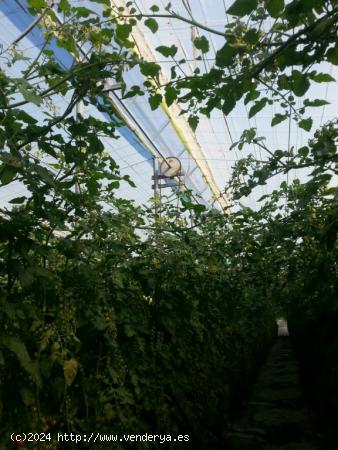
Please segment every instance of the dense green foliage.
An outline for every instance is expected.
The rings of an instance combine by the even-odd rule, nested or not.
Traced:
[[[159,106],[163,95],[168,105],[177,99],[186,106],[192,127],[198,126],[197,113],[209,114],[215,107],[227,114],[244,95],[252,116],[271,102],[279,103],[283,111],[273,118],[273,126],[290,116],[306,131],[312,125],[305,108],[324,105],[320,99],[314,104],[304,98],[303,106],[296,110],[294,96],[303,97],[311,82],[330,82],[333,78],[310,67],[321,60],[337,64],[337,9],[335,1],[291,1],[285,8],[284,1],[236,1],[229,11],[235,17],[226,25],[224,46],[217,52],[216,66],[209,73],[181,78],[172,70],[172,81],[159,92],[159,65],[143,60],[132,51],[131,31],[139,20],[156,33],[158,9],[155,5],[146,18],[132,10],[111,10],[105,0],[94,2],[107,6],[100,18],[85,7],[72,7],[64,0],[57,6],[67,21],[61,26],[45,1],[28,0],[34,14],[40,14],[47,43],[34,61],[27,61],[14,44],[3,52],[6,63],[0,74],[0,105],[1,187],[4,191],[18,182],[26,186],[26,195],[10,199],[13,207],[0,210],[0,418],[3,435],[0,445],[8,448],[9,433],[14,430],[143,433],[141,432],[190,433],[194,448],[216,448],[234,405],[241,400],[274,335],[276,312],[287,311],[297,346],[306,364],[313,364],[317,371],[310,383],[318,389],[317,401],[332,435],[337,414],[337,241],[338,193],[335,185],[337,173],[337,124],[334,120],[317,131],[307,146],[297,149],[268,149],[253,129],[245,131],[236,146],[240,149],[253,142],[266,151],[263,162],[250,157],[239,162],[226,191],[238,200],[277,173],[306,168],[310,177],[289,186],[285,183],[265,199],[257,212],[234,203],[225,211],[215,212],[185,200],[175,208],[172,203],[162,205],[161,218],[149,209],[139,208],[115,195],[120,184],[133,182],[120,174],[112,156],[105,152],[102,137],[113,138],[122,122],[101,86],[108,77],[122,83],[125,97],[142,94],[140,86],[125,90],[122,71],[138,64],[145,78],[152,108]],[[111,122],[72,114],[79,100],[108,114]],[[60,64],[49,47],[52,38],[72,55],[72,64],[67,69]],[[54,110],[49,100],[58,94],[68,103],[62,114]],[[202,54],[208,51],[209,42],[200,35],[194,45]],[[260,24],[269,17],[276,19],[268,33],[262,33]],[[165,57],[175,57],[175,46],[157,49]],[[84,59],[79,47],[89,43],[93,50]],[[168,7],[164,15],[184,20]],[[38,119],[26,106],[38,108]],[[241,18],[250,13],[251,21]],[[41,448],[55,448],[55,443]]]
[[[330,64],[338,65],[338,45],[336,40],[338,31],[338,8],[336,0],[296,0],[288,2],[281,0],[248,1],[238,0],[227,11],[227,21],[224,25],[224,30],[213,29],[196,21],[191,17],[183,17],[175,12],[172,6],[169,2],[164,13],[151,14],[159,20],[164,17],[186,22],[197,28],[197,36],[194,41],[195,48],[201,52],[198,58],[202,61],[211,47],[207,38],[200,33],[207,32],[224,37],[224,45],[216,51],[215,63],[210,70],[202,71],[198,66],[191,76],[177,69],[177,63],[184,64],[185,60],[174,60],[179,49],[174,45],[169,47],[161,46],[155,49],[162,55],[175,61],[171,70],[171,81],[165,88],[164,97],[171,102],[178,99],[188,113],[191,126],[196,128],[199,120],[198,113],[210,117],[211,112],[216,109],[228,115],[241,99],[248,106],[250,119],[270,104],[274,104],[277,111],[271,121],[272,128],[290,117],[301,128],[307,131],[311,130],[313,121],[308,108],[323,106],[327,103],[325,99],[310,99],[305,97],[312,83],[333,82],[334,78],[329,73],[322,73],[317,64],[324,61]],[[131,4],[129,11],[113,10],[123,21],[131,16],[143,21],[147,14],[140,14],[133,6],[133,2],[127,2]],[[159,105],[161,101],[157,71],[154,76],[147,65],[147,75],[154,77],[153,103]]]
[[[311,202],[304,208],[302,242],[298,245],[289,261],[287,276],[288,282],[286,289],[287,306],[290,328],[300,358],[303,364],[303,375],[308,386],[309,396],[317,412],[321,429],[325,437],[324,444],[325,448],[333,449],[337,447],[338,437],[336,424],[338,415],[338,309],[338,276],[337,267],[338,255],[336,242],[338,227],[338,201],[336,193],[335,200],[321,197]]]
[[[22,238],[12,224],[27,213],[21,208],[2,222],[2,229],[12,229],[15,237],[10,256],[5,253],[9,266],[22,272],[13,280],[11,289],[2,300],[2,320],[5,326],[2,344],[5,365],[2,370],[3,389],[2,394],[3,409],[2,418],[8,433],[12,428],[35,429],[56,422],[53,430],[71,430],[84,432],[89,429],[110,432],[184,432],[199,440],[202,448],[220,434],[228,417],[230,404],[240,400],[257,363],[263,356],[275,330],[271,302],[266,300],[268,292],[264,280],[257,279],[256,274],[261,264],[258,260],[253,273],[245,260],[245,252],[238,257],[238,250],[247,247],[247,253],[255,244],[241,228],[224,237],[222,220],[211,230],[208,222],[199,229],[151,236],[145,242],[136,237],[131,227],[118,236],[121,226],[118,214],[105,213],[92,226],[91,238],[79,240],[52,238],[47,246],[39,245],[30,224],[21,224]],[[48,266],[42,267],[40,253],[43,249],[48,255]],[[37,255],[31,248],[41,248]],[[123,218],[129,213],[125,208]]]

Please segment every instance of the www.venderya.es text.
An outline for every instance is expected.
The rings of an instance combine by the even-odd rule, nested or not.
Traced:
[[[115,434],[111,434],[93,433],[86,435],[85,433],[84,435],[71,433],[58,433],[57,439],[59,442],[66,441],[71,441],[73,438],[73,442],[152,442],[156,443],[175,442],[189,442],[189,435],[182,435],[150,434],[147,433],[143,434],[125,434],[121,435]]]
[[[156,444],[163,444],[167,442],[180,442],[184,443],[189,442],[189,435],[185,434],[185,435],[180,434],[176,435],[164,434],[150,434],[146,433],[142,434],[114,434],[94,433],[92,432],[87,434],[69,433],[57,433],[53,435],[50,433],[34,433],[30,432],[26,433],[23,432],[19,433],[12,433],[10,437],[11,441],[18,443],[31,442],[49,442],[54,441],[61,442],[86,443],[107,442],[111,443],[130,442],[152,442]]]

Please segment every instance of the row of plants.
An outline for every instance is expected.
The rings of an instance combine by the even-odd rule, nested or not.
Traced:
[[[318,419],[319,429],[322,435],[323,448],[333,449],[337,447],[338,437],[336,424],[338,415],[338,307],[337,234],[338,228],[338,205],[337,188],[329,192],[322,191],[320,197],[306,206],[304,213],[304,227],[302,231],[302,242],[298,245],[289,261],[287,272],[288,283],[285,287],[287,302],[286,312],[289,318],[289,324],[294,344],[302,364],[304,382],[307,388],[309,402],[313,407]]]
[[[47,431],[53,433],[62,430],[85,433],[89,430],[116,433],[188,433],[196,446],[216,445],[229,416],[231,405],[241,400],[258,363],[263,357],[276,331],[272,303],[266,301],[266,287],[237,256],[238,246],[250,245],[238,231],[235,239],[230,234],[225,238],[223,231],[217,239],[206,221],[204,233],[194,230],[163,231],[143,240],[136,236],[132,226],[127,226],[121,235],[120,214],[103,213],[92,220],[90,238],[52,237],[41,259],[41,244],[38,240],[39,231],[27,223],[22,225],[20,238],[14,224],[27,218],[27,209],[23,207],[13,210],[1,224],[1,229],[11,229],[13,234],[2,240],[2,262],[8,269],[2,273],[2,314],[3,332],[1,339],[2,358],[1,379],[2,423],[4,427],[3,446],[12,430]],[[123,221],[136,212],[128,205],[124,204]],[[12,278],[10,290],[7,283]]]

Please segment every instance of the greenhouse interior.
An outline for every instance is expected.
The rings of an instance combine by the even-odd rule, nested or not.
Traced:
[[[77,449],[334,450],[338,449],[338,0],[17,0],[0,0],[0,450],[23,448],[40,450]]]

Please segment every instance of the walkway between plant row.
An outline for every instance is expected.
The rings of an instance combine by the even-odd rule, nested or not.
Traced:
[[[304,404],[303,394],[299,378],[299,365],[294,355],[288,335],[286,323],[279,322],[279,336],[254,386],[250,400],[242,416],[233,426],[229,434],[229,440],[224,447],[228,450],[318,450],[315,437],[315,432],[311,423],[310,414]]]

